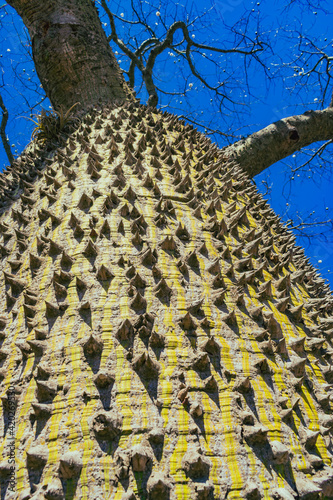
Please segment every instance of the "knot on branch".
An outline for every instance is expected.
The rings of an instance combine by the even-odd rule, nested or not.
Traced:
[[[300,138],[297,129],[294,127],[293,127],[289,129],[289,140],[297,142]]]

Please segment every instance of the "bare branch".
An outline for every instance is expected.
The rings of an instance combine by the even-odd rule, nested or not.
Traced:
[[[222,136],[229,139],[230,138],[234,139],[236,138],[235,134],[231,133],[225,133],[219,130],[210,128],[210,127],[205,124],[201,123],[196,120],[191,119],[189,116],[181,115],[179,117],[180,121],[182,119],[187,121],[199,127],[201,127],[205,129],[205,134],[208,135],[217,135]]]
[[[101,4],[106,12],[108,16],[111,28],[111,34],[108,38],[108,41],[114,41],[118,46],[134,63],[141,71],[145,70],[139,58],[136,54],[132,52],[122,40],[118,37],[115,26],[114,17],[112,13],[107,5],[105,0],[101,0]]]
[[[278,121],[240,141],[226,148],[224,153],[228,156],[237,160],[252,178],[276,162],[290,155],[304,147],[319,141],[330,141],[333,137],[333,108],[329,107],[321,111],[308,111],[301,115],[295,115]]]
[[[145,76],[148,80],[150,85],[152,82],[152,72],[157,56],[162,53],[165,49],[173,46],[173,38],[175,33],[179,28],[183,33],[184,38],[187,43],[186,50],[186,57],[192,73],[197,78],[207,87],[212,90],[217,91],[222,85],[215,87],[211,86],[197,71],[191,58],[191,47],[194,47],[224,54],[231,53],[236,53],[246,55],[252,55],[263,50],[261,46],[249,50],[236,48],[230,49],[223,49],[194,42],[191,38],[189,34],[187,25],[182,21],[177,21],[170,26],[163,42],[158,43],[150,52],[147,63],[145,72]]]
[[[135,82],[135,67],[137,67],[141,73],[149,96],[148,105],[156,106],[158,102],[157,88],[154,82],[153,72],[157,57],[163,53],[166,49],[171,48],[179,55],[183,56],[186,60],[193,75],[209,89],[214,91],[225,99],[232,101],[225,93],[218,92],[225,83],[220,83],[216,86],[210,85],[207,80],[199,74],[192,59],[192,48],[209,51],[222,54],[237,54],[245,56],[254,56],[263,50],[263,45],[257,40],[253,41],[243,35],[242,40],[246,42],[244,47],[237,46],[233,48],[225,49],[195,42],[189,33],[188,27],[193,24],[195,20],[187,24],[183,21],[176,21],[168,29],[163,22],[166,32],[163,40],[159,40],[146,22],[143,21],[132,5],[132,7],[139,21],[152,36],[142,42],[140,46],[133,52],[119,37],[116,30],[115,19],[116,16],[112,13],[105,0],[101,0],[101,4],[107,15],[110,23],[111,31],[108,41],[113,41],[131,61],[129,69],[127,73],[130,85],[133,89]],[[180,29],[184,37],[180,42],[174,43],[174,35]],[[181,50],[177,48],[182,46],[183,44],[187,44],[185,50]],[[143,58],[149,52],[145,63]],[[245,47],[249,44],[250,48]],[[127,22],[123,18],[122,21]]]
[[[298,211],[294,216],[290,218],[286,221],[286,226],[301,238],[311,244],[314,238],[320,241],[327,241],[327,240],[331,233],[333,228],[333,220],[330,218],[324,220],[320,217],[314,217],[314,211],[308,214],[307,214],[305,218]]]
[[[325,226],[329,225],[332,226],[332,219],[328,219],[330,220],[320,221],[308,222],[304,222],[302,221],[297,224],[290,220],[286,223],[289,229],[296,230],[301,230],[305,228],[306,227],[312,227]]]
[[[3,145],[10,164],[11,165],[12,165],[14,161],[14,157],[11,150],[10,144],[6,135],[6,127],[8,120],[8,111],[4,103],[1,94],[0,97],[0,106],[2,110],[2,117],[0,129],[0,134],[2,142]]]
[[[291,62],[283,64],[284,67],[289,67],[293,72],[293,78],[296,79],[294,86],[289,88],[294,92],[302,89],[313,88],[314,84],[319,86],[321,98],[318,101],[323,108],[328,105],[325,103],[328,91],[332,84],[333,56],[329,55],[331,51],[331,43],[325,38],[324,43],[320,40],[315,40],[310,38],[305,34],[298,30],[293,30],[289,37],[294,38],[296,34],[298,41],[297,46],[297,55]]]
[[[312,162],[313,159],[317,156],[321,156],[322,153],[327,147],[328,146],[333,143],[333,139],[331,140],[330,140],[321,145],[310,157],[307,161],[295,168],[292,168],[292,172],[293,174],[298,171],[301,170]]]

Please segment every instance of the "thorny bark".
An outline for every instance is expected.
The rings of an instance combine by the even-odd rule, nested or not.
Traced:
[[[29,32],[31,39],[33,57],[37,72],[44,89],[54,108],[58,111],[61,107],[68,109],[75,103],[80,102],[81,106],[76,108],[83,110],[91,106],[105,103],[116,100],[120,102],[130,98],[130,94],[119,67],[109,45],[101,25],[97,10],[91,0],[78,1],[72,0],[45,1],[39,0],[9,0],[8,2],[22,18]]]
[[[247,172],[250,177],[254,177],[273,164],[282,159],[293,154],[294,152],[315,142],[329,140],[333,138],[333,108],[329,107],[321,111],[308,111],[301,115],[297,115],[282,119],[253,134],[246,138],[241,140],[226,148],[225,153],[227,157],[237,160]]]

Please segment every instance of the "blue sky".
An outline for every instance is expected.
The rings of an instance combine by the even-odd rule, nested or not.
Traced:
[[[222,147],[279,119],[311,109],[320,109],[329,105],[333,84],[321,73],[322,66],[317,67],[318,73],[305,74],[317,63],[321,53],[333,56],[332,34],[333,16],[326,2],[309,8],[306,0],[291,2],[288,9],[282,0],[278,8],[273,0],[252,2],[237,0],[214,0],[171,4],[151,1],[135,2],[159,37],[165,35],[163,20],[168,27],[174,19],[199,18],[189,29],[194,41],[222,48],[232,48],[243,33],[253,41],[258,35],[265,43],[260,62],[232,54],[221,55],[205,49],[192,54],[196,68],[212,87],[220,82],[225,93],[222,105],[214,92],[204,87],[200,81],[191,74],[183,57],[171,49],[157,59],[155,83],[161,89],[159,106],[202,124],[209,134],[212,129],[221,132],[211,135]],[[269,190],[267,196],[274,210],[286,220],[292,218],[294,223],[305,222],[310,239],[297,233],[298,244],[304,246],[312,262],[333,285],[333,234],[327,225],[313,226],[313,222],[333,219],[332,187],[333,182],[329,160],[332,156],[332,147],[327,149],[322,158],[315,158],[310,165],[292,175],[290,169],[305,164],[312,152],[300,154],[276,164],[255,179],[262,192]],[[34,124],[27,118],[42,108],[48,109],[50,104],[43,94],[30,55],[29,39],[24,31],[22,23],[11,8],[0,2],[0,44],[1,94],[10,114],[7,132],[14,153],[19,154],[29,141]],[[136,46],[146,38],[143,27],[126,22],[135,20],[128,0],[108,4],[117,15],[116,24],[119,36]],[[119,63],[125,71],[128,67],[128,60],[117,47],[113,47]],[[143,103],[146,98],[145,92],[141,87],[138,73],[136,90]],[[0,144],[0,170],[8,163],[3,148]],[[307,54],[300,55],[298,49],[301,39]],[[108,34],[109,29],[107,16],[103,16],[102,21]],[[305,45],[306,37],[315,44]],[[181,42],[180,35],[176,35],[175,40]],[[241,18],[248,21],[239,22]]]

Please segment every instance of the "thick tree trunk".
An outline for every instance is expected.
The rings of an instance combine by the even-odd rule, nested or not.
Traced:
[[[251,178],[278,161],[291,155],[296,151],[313,143],[320,141],[333,140],[333,107],[320,111],[308,111],[301,115],[291,116],[280,120],[230,146],[224,150],[226,157],[237,161],[248,174]]]
[[[12,487],[15,499],[174,499],[319,499],[333,496],[333,476],[331,446],[333,423],[331,402],[332,364],[332,303],[325,287],[288,234],[240,168],[224,161],[224,155],[207,138],[168,116],[134,104],[85,116],[79,128],[52,157],[32,147],[0,181],[7,189],[0,199],[8,205],[0,219],[0,310],[0,336],[4,342],[0,350],[2,457],[0,466],[2,497],[9,500]],[[14,480],[9,465],[13,435],[16,446]]]
[[[59,137],[59,149],[32,144],[15,164],[0,177],[0,328],[1,432],[0,454],[1,498],[45,500],[136,499],[164,500],[315,499],[333,497],[332,440],[332,304],[328,289],[239,166],[225,160],[225,154],[201,134],[173,117],[134,103],[88,112],[70,138]],[[108,50],[100,52],[102,60],[96,59],[99,90],[94,91],[88,78],[96,76],[81,36],[88,28],[75,23],[90,1],[47,2],[40,19],[49,18],[44,34],[35,18],[38,1],[14,2],[31,27],[39,72],[47,80],[46,64],[50,72],[48,89],[56,106],[70,106],[75,100],[75,52],[80,59],[78,83],[86,107],[88,95],[97,104],[100,91],[102,103],[125,98],[126,91],[116,67],[110,69],[111,94],[105,92],[108,82],[103,81]],[[40,59],[53,42],[49,29],[61,38],[67,32],[70,50],[66,52],[67,37],[55,57],[58,69],[53,75],[51,62]],[[58,71],[70,64],[69,98]],[[100,32],[94,17],[83,22]]]
[[[9,0],[9,4],[16,9],[28,29],[31,39],[33,56],[37,72],[44,89],[53,106],[58,111],[62,105],[66,110],[78,102],[82,103],[76,110],[87,108],[91,106],[113,102],[122,102],[130,98],[130,94],[115,58],[110,48],[100,22],[96,8],[91,0],[58,0],[54,1],[36,0]]]

